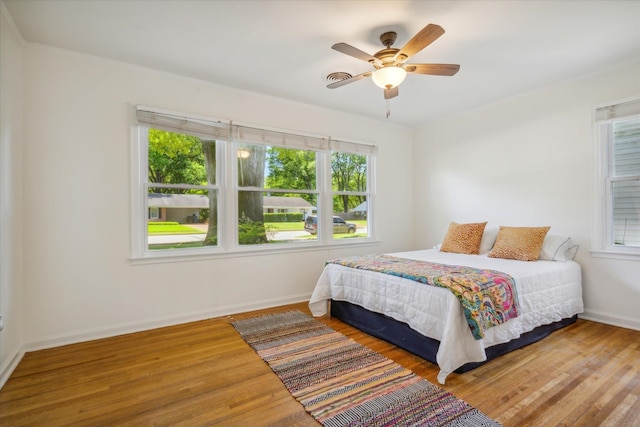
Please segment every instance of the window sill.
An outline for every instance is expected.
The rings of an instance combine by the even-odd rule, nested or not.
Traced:
[[[361,247],[371,247],[378,246],[382,243],[378,240],[367,239],[362,241],[345,243],[343,242],[333,242],[325,244],[299,244],[283,246],[277,249],[269,248],[244,248],[237,250],[224,252],[220,250],[203,251],[203,250],[190,251],[185,249],[175,251],[169,250],[130,256],[130,260],[133,265],[142,265],[160,263],[179,262],[244,257],[249,256],[253,257],[262,255],[266,256],[296,252],[297,253],[307,251],[318,251],[330,249]]]
[[[623,260],[627,260],[640,261],[640,249],[623,250],[603,249],[592,250],[589,251],[593,257],[598,258],[616,259]]]

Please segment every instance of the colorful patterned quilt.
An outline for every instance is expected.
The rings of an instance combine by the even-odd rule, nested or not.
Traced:
[[[475,339],[482,339],[486,329],[503,323],[518,316],[517,298],[514,278],[504,273],[493,270],[441,264],[395,257],[387,255],[371,255],[367,256],[358,256],[328,261],[331,263],[353,268],[373,271],[396,276],[435,286],[449,289],[457,298],[461,302],[466,320]]]

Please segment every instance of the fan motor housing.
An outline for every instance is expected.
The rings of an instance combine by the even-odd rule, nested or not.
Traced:
[[[393,48],[386,48],[376,52],[373,56],[381,61],[384,66],[392,64],[396,62],[394,58],[399,49]],[[378,66],[373,62],[374,67],[379,68],[383,68],[380,66]]]
[[[397,37],[397,33],[393,31],[389,31],[391,32],[386,32],[382,34],[381,33],[380,39],[381,43],[388,48],[395,43]]]

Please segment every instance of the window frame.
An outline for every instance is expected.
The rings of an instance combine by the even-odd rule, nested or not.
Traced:
[[[369,208],[371,203],[370,196],[371,192],[370,188],[374,185],[375,181],[369,178],[370,171],[374,169],[375,158],[367,157],[366,166],[367,179],[365,191],[347,190],[335,190],[331,189],[332,194],[331,198],[331,202],[332,211],[330,221],[333,228],[333,201],[335,197],[346,196],[364,196],[367,202],[367,234],[371,233],[371,225],[373,222],[374,217],[373,210]],[[329,167],[332,168],[332,161],[333,153],[338,152],[353,154],[361,154],[357,145],[342,141],[333,141],[332,147],[333,149],[328,153],[329,159]],[[331,179],[333,175],[330,173]]]
[[[160,219],[161,215],[160,214],[160,208],[156,207],[149,207],[149,215],[148,219],[151,220],[156,220]]]
[[[593,110],[594,138],[594,182],[593,203],[591,255],[595,257],[618,259],[627,259],[636,260],[640,259],[640,247],[615,245],[613,241],[614,232],[613,227],[613,183],[627,181],[632,177],[614,175],[614,123],[640,117],[640,96],[597,105]]]
[[[316,150],[318,203],[317,214],[323,224],[322,231],[315,241],[272,244],[240,245],[238,241],[238,193],[240,189],[238,182],[237,148],[248,140],[234,138],[234,131],[244,126],[252,131],[264,131],[267,135],[278,134],[298,136],[302,138],[319,138],[315,136],[236,123],[138,105],[133,107],[131,157],[131,262],[137,264],[191,260],[224,257],[249,256],[306,250],[325,250],[329,247],[364,246],[379,245],[373,227],[375,191],[375,158],[377,151],[376,145],[341,141],[332,148],[330,137],[319,137],[326,139],[326,149]],[[186,130],[156,126],[140,121],[137,115],[140,110],[161,116],[168,116],[210,123],[229,125],[230,135],[228,139],[216,139],[217,173],[216,185],[205,186],[217,189],[219,195],[218,224],[218,245],[193,248],[153,250],[148,249],[148,235],[147,228],[149,208],[146,195],[149,187],[175,184],[157,184],[148,182],[148,128],[162,129],[177,133],[194,134]],[[340,151],[355,152],[354,147],[367,156],[367,177],[368,223],[367,236],[356,239],[333,240],[332,223],[333,212],[332,199],[334,194],[331,183],[331,153],[336,147]],[[264,145],[289,147],[264,141]]]
[[[320,169],[321,159],[323,152],[315,149],[303,149],[299,147],[289,147],[276,144],[262,144],[268,147],[286,148],[304,151],[314,151],[316,159],[316,189],[303,190],[286,188],[273,188],[245,186],[238,183],[238,172],[237,168],[238,162],[234,161],[235,168],[232,174],[229,178],[233,180],[232,189],[236,197],[235,204],[235,211],[234,216],[236,223],[235,225],[236,229],[234,233],[236,238],[235,241],[236,246],[245,250],[259,246],[267,246],[269,245],[244,245],[239,242],[237,238],[239,234],[238,225],[239,216],[238,207],[238,201],[237,197],[240,192],[254,192],[269,193],[273,195],[286,194],[315,194],[320,201],[320,192],[317,178],[322,176]],[[260,145],[255,141],[251,142],[244,140],[242,141],[233,141],[230,143],[232,147],[231,151],[236,153],[244,148],[243,146],[247,144],[256,145]],[[292,245],[309,245],[314,242],[310,241],[308,242],[302,242],[292,243]]]

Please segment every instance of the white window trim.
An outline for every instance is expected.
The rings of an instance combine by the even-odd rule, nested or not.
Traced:
[[[610,222],[611,201],[609,172],[611,167],[612,157],[610,140],[611,136],[611,123],[616,120],[640,115],[640,96],[636,96],[594,106],[592,118],[593,128],[593,163],[594,177],[592,186],[593,190],[592,203],[592,237],[590,253],[595,257],[600,258],[631,260],[640,260],[640,248],[616,246],[612,244],[612,228]]]
[[[332,203],[328,202],[318,206],[318,210],[322,209],[322,232],[317,241],[272,245],[239,245],[236,239],[231,240],[230,236],[237,236],[238,229],[237,218],[237,199],[238,185],[227,183],[228,169],[232,168],[231,173],[237,173],[236,149],[238,142],[231,137],[225,144],[226,148],[222,148],[221,144],[217,145],[217,157],[225,160],[218,165],[218,186],[224,207],[219,211],[219,241],[226,242],[222,246],[174,250],[149,251],[147,245],[147,198],[142,196],[141,183],[146,189],[147,171],[140,166],[147,163],[147,151],[142,147],[147,127],[139,125],[136,113],[138,109],[167,115],[211,122],[223,123],[223,121],[207,117],[190,115],[168,110],[139,106],[132,106],[131,146],[131,250],[130,261],[134,264],[141,264],[188,261],[217,258],[228,258],[307,251],[314,251],[345,247],[370,247],[379,246],[381,242],[376,238],[373,224],[375,199],[375,154],[378,150],[375,145],[344,141],[334,142],[334,149],[361,154],[369,154],[367,166],[368,210],[368,238],[334,240],[332,219],[333,213]],[[326,138],[327,147],[318,153],[317,161],[322,171],[323,182],[319,182],[318,194],[320,200],[332,201],[330,145],[332,138]],[[312,144],[318,144],[318,136],[306,137],[290,131],[294,146],[299,140],[306,144],[310,139]],[[267,136],[271,136],[271,132],[284,132],[279,130],[264,129]],[[241,125],[258,131],[264,127],[246,125]],[[233,123],[228,122],[232,132],[237,129]],[[297,148],[305,149],[302,145]]]

